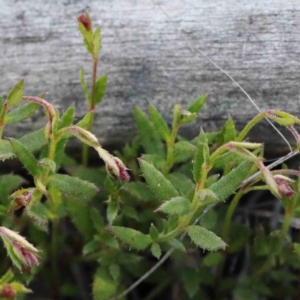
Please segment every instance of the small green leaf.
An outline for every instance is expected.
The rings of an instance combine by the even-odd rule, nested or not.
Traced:
[[[89,182],[82,180],[78,178],[63,174],[54,174],[50,176],[49,175],[48,182],[49,186],[52,186],[56,188],[62,192],[68,194],[81,197],[85,200],[89,200],[97,193],[98,189],[95,185]]]
[[[42,129],[37,130],[25,135],[21,138],[18,140],[26,147],[27,147],[30,152],[34,152],[40,150],[41,150],[41,148],[48,144],[48,140],[46,139],[45,134],[44,128],[40,128]]]
[[[296,120],[292,118],[280,118],[273,116],[267,116],[277,122],[279,125],[286,126],[291,126],[295,124],[296,122]]]
[[[107,192],[112,195],[118,195],[120,190],[121,184],[119,181],[115,180],[111,177],[107,175],[104,181],[104,187]]]
[[[206,179],[205,183],[204,188],[208,188],[220,178],[220,174],[215,174],[210,176]]]
[[[11,124],[20,122],[28,118],[34,114],[39,107],[39,104],[35,103],[26,103],[26,104],[11,111],[5,116],[5,124]]]
[[[223,169],[229,165],[235,165],[243,161],[243,158],[240,156],[235,152],[230,151],[222,154],[219,156],[217,158],[214,163],[214,167]]]
[[[185,162],[191,160],[194,156],[196,151],[196,147],[192,144],[190,142],[184,141],[180,141],[175,144],[173,149],[174,153],[174,163],[180,163]]]
[[[204,148],[208,148],[207,140],[205,132],[201,129],[201,132],[199,136],[198,143],[195,156],[194,158],[193,173],[195,182],[198,182],[200,178],[202,169],[202,166],[205,161],[205,153],[206,149]]]
[[[154,127],[156,131],[160,136],[163,140],[167,141],[169,139],[170,135],[170,130],[160,113],[157,110],[154,105],[150,104],[149,107],[149,111]]]
[[[70,126],[73,124],[74,117],[75,113],[75,109],[74,106],[70,106],[63,114],[59,121],[58,128],[59,129]]]
[[[97,240],[92,240],[90,241],[84,245],[83,249],[82,250],[82,254],[85,256],[86,255],[100,250],[101,247],[99,241]]]
[[[48,158],[44,158],[38,162],[38,165],[43,167],[43,168],[47,167],[52,173],[54,173],[56,169],[56,165],[54,161]]]
[[[188,112],[199,114],[200,111],[206,102],[207,96],[208,95],[204,95],[202,96],[197,99],[188,107],[187,111],[190,111]]]
[[[151,251],[152,255],[158,259],[160,258],[162,253],[160,245],[157,243],[153,243],[151,246]]]
[[[183,215],[187,213],[191,210],[191,202],[187,199],[183,197],[175,197],[163,203],[156,211],[161,211],[167,214],[172,215]]]
[[[135,107],[134,110],[134,116],[136,123],[139,138],[144,149],[147,155],[148,154],[153,154],[163,156],[165,155],[165,150],[161,140],[159,136],[155,130],[153,125],[149,120],[146,114],[143,112],[137,107]]]
[[[153,223],[152,223],[150,227],[149,234],[153,241],[156,241],[158,239],[159,235],[159,233],[157,229]]]
[[[86,129],[88,128],[88,124],[89,124],[92,117],[93,116],[93,112],[89,112],[75,125],[80,127],[82,127],[80,128]],[[71,137],[71,134],[70,135]]]
[[[66,166],[68,158],[69,158],[65,153],[65,148],[67,140],[67,138],[61,138],[56,145],[54,162],[56,165],[57,170],[59,169],[62,163],[64,163],[64,166]]]
[[[24,145],[19,141],[15,139],[11,139],[11,145],[15,153],[15,154],[19,159],[27,170],[32,176],[38,176],[42,168],[38,166],[38,163],[34,156],[25,145]]]
[[[0,279],[0,285],[2,285],[9,282],[13,279],[14,275],[12,271],[11,270],[10,268]]]
[[[20,103],[23,93],[24,80],[22,80],[14,86],[10,91],[8,94],[6,102],[7,102],[8,108],[15,106]]]
[[[151,164],[157,169],[161,171],[163,171],[166,167],[166,159],[161,156],[153,154],[143,154],[141,158]]]
[[[21,177],[22,176],[10,174],[0,175],[0,187],[1,203],[7,205],[9,204],[8,198],[7,197],[19,187],[23,182],[23,184],[27,182]]]
[[[106,269],[104,267],[100,267],[96,272],[93,283],[93,289],[92,287],[93,293],[93,299],[96,300],[106,300],[109,298],[117,291],[118,283],[113,280]]]
[[[187,231],[189,236],[194,243],[201,248],[207,250],[211,251],[215,251],[221,249],[225,249],[226,245],[224,241],[219,237],[212,232],[203,227],[201,227],[197,225],[191,225],[186,228],[186,232]]]
[[[204,201],[205,199],[210,198],[215,199],[213,200],[217,201],[219,200],[217,196],[214,192],[209,189],[203,189],[199,191],[197,195],[200,201]]]
[[[137,220],[139,220],[139,216],[138,213],[134,207],[127,205],[122,208],[122,214],[127,217],[130,218]]]
[[[18,282],[14,281],[15,282],[11,282],[10,284],[14,291],[15,290],[18,294],[23,293],[32,293],[32,290],[31,290],[27,288],[22,284]]]
[[[172,125],[173,129],[174,127],[178,126],[180,120],[181,112],[181,106],[179,104],[175,104],[174,106],[173,113],[173,121]]]
[[[184,244],[175,238],[170,240],[169,239],[168,243],[170,246],[177,250],[182,252],[186,252],[186,248],[185,248]]]
[[[197,114],[196,113],[192,113],[188,111],[182,111],[180,117],[179,121],[178,122],[179,125],[181,125],[189,123],[195,120],[197,116]]]
[[[141,250],[145,249],[150,244],[152,240],[151,240],[150,236],[144,234],[134,229],[123,227],[115,226],[111,226],[106,228],[114,235],[134,249]]]
[[[31,203],[33,204],[26,206],[25,210],[29,217],[30,217],[37,221],[38,224],[47,225],[48,221],[47,216],[48,218],[48,211],[44,204],[43,204],[39,201],[32,201]]]
[[[242,183],[250,174],[249,174],[251,167],[254,163],[250,161],[245,161],[241,163],[237,166],[237,167],[231,170],[228,174],[224,176],[219,180],[215,183],[210,186],[210,190],[214,192],[219,199],[218,203],[219,201],[225,201],[229,196],[233,194],[236,190]]]
[[[22,258],[20,256],[21,254],[16,252],[12,245],[11,241],[4,235],[0,235],[3,241],[8,255],[12,261],[15,266],[20,270],[22,270],[22,266],[23,262]]]
[[[94,48],[94,54],[96,57],[99,53],[101,46],[101,29],[99,26],[95,31],[93,36]]]
[[[78,22],[78,28],[80,31],[82,35],[84,43],[88,52],[92,55],[94,54],[93,51],[92,42],[93,44],[93,34],[91,30],[88,31],[84,26],[82,23]]]
[[[94,102],[95,104],[99,104],[102,100],[105,93],[107,82],[107,76],[105,75],[97,79],[96,84],[95,91]]]
[[[145,182],[127,182],[129,183],[125,183],[122,188],[124,190],[132,196],[141,201],[149,202],[154,199],[155,199],[155,196],[149,188]]]
[[[226,143],[230,142],[231,141],[235,141],[236,139],[236,131],[234,123],[231,117],[229,117],[223,128],[222,132],[223,138],[223,142]]]
[[[179,194],[178,193],[174,187],[170,182],[170,181],[165,178],[165,176],[152,165],[145,161],[141,159],[139,159],[140,166],[147,183],[148,183],[149,187],[158,199],[162,201],[165,200],[170,199],[177,196]]]
[[[86,99],[89,104],[91,103],[91,98],[85,82],[84,75],[84,69],[82,68],[80,68],[80,80],[82,89],[84,93]]]
[[[120,267],[118,264],[114,263],[112,264],[110,264],[109,267],[109,273],[114,280],[117,281],[119,279],[120,275],[121,272]]]
[[[187,198],[191,200],[193,200],[188,197],[193,197],[195,188],[195,185],[193,181],[188,177],[184,174],[178,172],[174,172],[172,173],[167,175],[166,177],[171,183],[178,191],[180,193],[186,197]],[[191,173],[191,171],[189,168],[189,172]]]
[[[0,140],[0,160],[10,159],[10,158],[14,157],[14,153],[12,148],[10,142],[5,140]]]
[[[107,213],[107,219],[110,226],[112,224],[114,220],[117,216],[119,209],[119,203],[116,201],[110,201],[108,202]]]
[[[45,137],[44,131],[44,127],[40,129],[32,132],[23,136],[19,141],[31,152],[33,152],[39,150],[46,145],[47,145],[48,141]],[[15,154],[13,150],[9,141],[1,140],[0,141],[0,160],[3,160],[11,158],[15,156]]]

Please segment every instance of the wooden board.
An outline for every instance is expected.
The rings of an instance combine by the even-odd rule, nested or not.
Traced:
[[[295,0],[269,0],[261,1],[229,0],[187,0],[159,1],[160,6],[169,14],[175,24],[175,28],[153,0],[102,0],[78,1],[74,0],[52,1],[40,0],[14,1],[0,0],[1,11],[0,28],[0,68],[1,72],[0,91],[4,96],[21,77],[26,79],[25,95],[35,95],[47,91],[47,99],[62,111],[75,102],[78,119],[84,115],[86,108],[79,82],[79,68],[84,67],[89,81],[91,77],[91,63],[77,29],[77,16],[88,8],[95,26],[101,26],[103,42],[99,66],[99,74],[108,74],[108,87],[103,103],[98,109],[93,130],[105,145],[123,143],[131,139],[135,131],[132,115],[132,106],[137,105],[145,109],[150,102],[158,106],[164,117],[170,121],[173,104],[180,103],[185,108],[194,98],[209,92],[209,100],[196,124],[186,129],[185,134],[196,134],[202,125],[206,131],[214,130],[222,125],[229,114],[238,122],[239,128],[257,112],[235,85],[201,55],[192,53],[184,37],[189,39],[195,48],[199,48],[235,78],[249,93],[261,109],[278,108],[299,114],[300,52],[300,7]],[[22,125],[6,127],[5,136],[18,136],[35,128],[40,128],[45,120],[40,113]],[[265,122],[253,132],[256,137],[267,141],[276,147],[283,144],[280,138]]]

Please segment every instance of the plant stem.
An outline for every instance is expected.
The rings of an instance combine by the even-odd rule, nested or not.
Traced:
[[[90,131],[92,130],[92,127],[94,119],[94,110],[96,105],[95,100],[96,87],[97,73],[98,59],[98,55],[94,55],[96,56],[93,56],[93,64],[92,83],[92,87],[91,100],[89,106],[89,112],[91,112],[91,117],[87,126],[87,130]],[[85,167],[86,166],[88,165],[89,153],[89,146],[85,144],[83,145],[82,158],[82,163]]]
[[[243,140],[250,130],[260,121],[266,117],[267,113],[268,112],[261,112],[261,113],[254,117],[244,128],[240,133],[237,139],[237,141],[243,141]]]
[[[240,189],[235,195],[230,204],[225,217],[222,235],[222,237],[226,242],[228,239],[229,233],[231,225],[232,219],[232,217],[240,200],[243,195],[243,193]]]
[[[294,212],[298,196],[296,195],[292,198],[294,199],[288,200],[291,202],[289,202],[287,207],[285,207],[284,219],[283,220],[282,228],[281,230],[284,236],[286,236],[290,227],[291,219],[293,218],[294,214]]]
[[[53,285],[52,288],[54,288],[58,286],[59,280],[58,261],[57,252],[58,243],[59,225],[59,220],[56,218],[55,217],[52,221],[51,246],[51,259],[52,277],[53,275],[52,281]]]

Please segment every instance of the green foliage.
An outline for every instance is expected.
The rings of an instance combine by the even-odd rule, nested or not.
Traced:
[[[24,80],[22,80],[14,86],[10,91],[8,94],[6,102],[8,107],[9,108],[10,108],[19,104],[21,100],[23,93]]]
[[[186,230],[189,236],[194,243],[201,248],[207,250],[211,251],[215,251],[221,249],[225,249],[226,245],[224,241],[219,237],[212,232],[203,227],[195,225],[190,225],[192,226],[188,226]]]
[[[39,104],[35,103],[28,103],[11,111],[5,116],[5,123],[8,124],[18,123],[32,116],[36,111],[39,107]]]
[[[95,89],[95,103],[97,104],[101,103],[102,100],[105,93],[107,82],[107,76],[103,76],[99,78],[98,78],[96,82]]]
[[[141,143],[147,154],[155,154],[159,155],[164,156],[164,150],[163,145],[159,137],[158,133],[154,130],[154,126],[149,120],[146,114],[139,109],[140,108],[135,107],[134,110],[134,116],[136,123],[139,138]]]
[[[98,189],[95,185],[89,182],[82,180],[78,178],[69,176],[70,175],[58,174],[54,174],[48,177],[48,185],[56,188],[62,192],[68,194],[80,197],[82,197],[81,199],[85,201],[90,199],[92,197],[97,193]]]
[[[183,215],[191,211],[191,204],[189,200],[183,197],[174,197],[176,198],[171,198],[171,199],[163,203],[157,210],[157,211],[161,211],[167,214],[172,215]]]
[[[179,194],[167,178],[166,180],[165,176],[152,165],[145,161],[140,159],[139,162],[140,162],[140,166],[147,183],[152,191],[154,193],[158,200],[163,200],[170,199],[177,196]]]
[[[163,140],[168,141],[168,140],[170,136],[170,131],[166,123],[163,118],[159,113],[155,107],[154,105],[150,104],[149,107],[149,111],[154,127],[155,130],[160,136]]]
[[[0,182],[0,232],[8,257],[2,252],[0,291],[1,300],[9,292],[17,299],[23,299],[23,294],[31,291],[20,282],[30,284],[33,279],[47,290],[42,297],[77,299],[93,295],[94,300],[127,299],[126,289],[137,279],[147,280],[148,299],[169,297],[171,290],[180,292],[179,299],[293,299],[298,293],[298,275],[300,268],[300,255],[299,236],[297,232],[290,233],[290,227],[300,215],[299,180],[293,182],[288,175],[300,175],[299,171],[286,168],[271,171],[264,164],[263,145],[244,141],[250,129],[264,117],[269,117],[279,124],[288,127],[297,138],[296,130],[291,125],[300,124],[300,120],[288,113],[276,110],[261,113],[247,124],[239,135],[231,116],[220,131],[209,133],[201,129],[199,135],[191,140],[179,135],[182,126],[195,120],[206,102],[207,95],[201,96],[185,109],[178,104],[174,106],[172,125],[169,121],[170,112],[164,112],[165,119],[152,103],[148,107],[148,115],[136,106],[133,112],[137,130],[137,137],[114,155],[102,148],[92,130],[97,105],[102,103],[107,85],[107,76],[97,77],[98,58],[101,47],[101,28],[94,29],[88,13],[78,16],[78,26],[92,62],[92,82],[87,84],[85,80],[84,69],[80,69],[80,82],[89,109],[82,119],[74,121],[76,115],[74,105],[62,113],[41,97],[23,96],[24,80],[18,83],[10,90],[5,102],[0,96],[0,161],[15,158],[12,162],[13,170],[7,170],[7,160],[1,169]],[[271,212],[263,212],[265,216],[254,223],[261,209],[252,209],[256,204],[247,205],[248,198],[244,196],[257,190],[268,190],[281,200],[284,210],[283,215],[274,217]],[[18,139],[2,139],[6,127],[30,118],[40,106],[45,109],[47,121],[43,127]],[[64,151],[68,140],[74,136],[84,143],[81,165]],[[90,168],[88,147],[94,147],[101,159]],[[168,259],[168,263],[157,268],[158,264]],[[247,179],[259,170],[259,174],[248,181]],[[26,235],[35,246],[29,243],[22,235]],[[270,213],[272,222],[265,221]],[[245,204],[238,210],[241,199]],[[134,298],[141,296],[138,289]],[[47,284],[41,281],[47,277]],[[240,217],[236,220],[236,211]]]
[[[41,170],[41,169],[38,165],[38,163],[34,156],[29,150],[26,146],[25,146],[19,141],[15,139],[11,139],[11,145],[16,156],[22,163],[28,171],[32,176],[38,176]]]
[[[129,228],[122,227],[116,226],[112,226],[107,228],[107,230],[111,231],[113,235],[114,235],[131,247],[135,249],[140,250],[144,249],[151,243],[151,239],[149,236],[142,233],[136,230]]]

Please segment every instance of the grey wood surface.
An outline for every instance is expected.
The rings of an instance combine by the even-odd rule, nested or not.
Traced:
[[[99,75],[108,74],[107,92],[101,105],[98,109],[93,130],[104,145],[127,142],[134,134],[135,130],[132,115],[132,109],[135,104],[145,109],[150,101],[157,107],[170,122],[173,104],[180,103],[184,107],[201,94],[210,93],[209,100],[197,122],[186,130],[186,134],[196,134],[202,125],[206,131],[214,130],[223,124],[229,113],[237,122],[239,127],[256,114],[255,110],[238,88],[223,74],[199,54],[195,55],[188,46],[183,34],[191,41],[195,48],[199,48],[233,76],[249,93],[262,109],[278,108],[299,114],[300,52],[300,0],[212,0],[157,0],[175,23],[176,29],[152,0],[93,0],[87,1],[65,0],[0,0],[0,71],[0,92],[4,95],[21,77],[26,79],[25,95],[35,95],[47,91],[47,99],[63,112],[70,104],[75,103],[78,118],[83,117],[86,107],[79,81],[79,67],[84,67],[88,82],[91,77],[91,63],[77,29],[77,16],[88,8],[94,25],[102,27],[102,48],[99,66]],[[44,121],[42,111],[22,125],[6,127],[5,136],[18,136],[35,128],[41,127]],[[265,121],[253,133],[257,138],[266,140],[276,146],[284,144]]]

